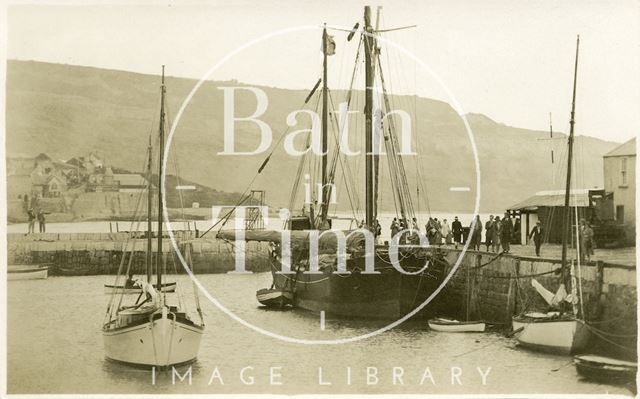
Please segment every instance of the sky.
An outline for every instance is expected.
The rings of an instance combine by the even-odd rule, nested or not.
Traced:
[[[581,37],[576,108],[576,133],[619,142],[635,137],[640,129],[640,1],[538,1],[489,0],[485,1],[438,0],[424,1],[367,1],[372,7],[382,6],[381,28],[418,25],[414,28],[384,34],[385,38],[399,44],[425,64],[429,71],[397,49],[384,54],[395,60],[395,68],[405,75],[398,90],[451,103],[455,100],[465,112],[482,113],[501,123],[529,129],[548,130],[551,112],[555,131],[568,131],[576,40],[578,33]],[[7,58],[61,63],[157,74],[160,64],[166,64],[169,75],[200,78],[214,65],[231,52],[250,41],[280,30],[302,25],[349,27],[361,19],[365,2],[348,0],[337,1],[282,0],[258,1],[212,1],[98,2],[72,2],[39,4],[15,3],[7,9]],[[311,88],[319,76],[319,31],[305,30],[281,35],[262,41],[233,57],[210,77],[217,80],[236,79],[243,82],[287,88]],[[346,84],[351,61],[346,51],[355,45],[345,41],[345,32],[331,31],[336,36],[337,52],[331,59],[329,83],[343,88]]]

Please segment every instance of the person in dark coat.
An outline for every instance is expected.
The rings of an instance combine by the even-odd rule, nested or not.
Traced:
[[[489,219],[485,225],[485,237],[486,251],[489,252],[491,247],[492,239],[491,241],[492,232],[492,228],[494,216],[490,215]]]
[[[400,230],[400,228],[397,218],[394,218],[390,226],[391,234],[391,240],[393,240],[396,235]]]
[[[513,225],[509,215],[506,212],[504,218],[502,219],[501,240],[503,252],[508,253],[510,252],[510,243],[512,238],[513,230]]]
[[[45,219],[45,215],[42,209],[40,209],[37,214],[37,218],[39,223],[39,231],[40,233],[44,233],[46,232]]]
[[[456,250],[458,246],[462,241],[462,225],[457,216],[453,220],[452,225],[452,229],[455,245]]]
[[[540,220],[538,221],[533,229],[530,233],[529,235],[529,239],[533,239],[534,245],[535,243],[536,256],[540,256],[540,251],[543,239],[543,231]]]
[[[27,212],[28,216],[28,234],[34,233],[34,229],[35,225],[36,215],[33,209],[30,208]]]

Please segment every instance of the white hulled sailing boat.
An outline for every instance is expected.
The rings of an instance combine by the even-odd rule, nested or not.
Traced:
[[[560,307],[561,311],[548,313],[530,312],[512,318],[512,325],[516,338],[522,346],[541,351],[565,354],[574,353],[585,347],[588,339],[588,331],[584,321],[577,317],[576,300],[576,294],[567,294],[566,287],[573,287],[575,292],[576,285],[581,283],[578,280],[572,284],[572,279],[567,254],[569,236],[571,229],[570,189],[571,188],[575,115],[575,105],[579,44],[579,36],[577,37],[572,104],[568,142],[568,157],[563,218],[562,251],[561,269],[562,273],[562,282],[558,291],[555,295],[542,287],[533,279],[532,284],[543,296],[550,305]],[[570,302],[575,308],[566,312],[562,311]],[[581,257],[577,254],[578,263]]]
[[[163,227],[162,180],[165,124],[165,100],[164,67],[162,73],[158,160],[157,220],[158,230],[156,259],[157,282],[152,283],[153,250],[152,245],[152,216],[153,196],[151,186],[152,150],[150,142],[148,165],[149,182],[148,186],[146,274],[146,280],[136,280],[133,287],[141,291],[133,304],[123,305],[126,291],[115,289],[112,293],[102,330],[106,357],[113,360],[138,365],[163,367],[191,362],[196,359],[204,329],[201,311],[198,306],[199,324],[193,321],[182,304],[175,305],[169,304],[165,291],[157,292],[156,287],[166,287],[162,280],[167,256],[172,253],[163,254]],[[115,287],[121,286],[118,282],[122,275],[130,276],[129,270],[121,274],[127,254],[123,253],[120,270],[116,278]],[[132,247],[127,268],[131,269]]]

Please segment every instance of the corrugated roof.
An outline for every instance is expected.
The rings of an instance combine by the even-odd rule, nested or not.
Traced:
[[[565,199],[564,194],[553,194],[551,195],[535,195],[527,199],[508,208],[508,210],[534,210],[540,207],[559,207],[564,206]],[[589,198],[588,193],[580,193],[570,195],[570,206],[587,207],[589,206]]]
[[[605,153],[604,157],[625,156],[631,156],[636,155],[636,138],[634,138],[615,148],[606,154]]]

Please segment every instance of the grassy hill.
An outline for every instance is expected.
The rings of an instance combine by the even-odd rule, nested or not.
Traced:
[[[142,170],[148,137],[157,127],[159,95],[159,80],[157,76],[85,67],[24,61],[9,61],[7,71],[7,154],[43,152],[64,159],[97,149],[111,164],[134,171]],[[417,157],[406,157],[405,163],[410,186],[415,193],[418,178],[422,183],[420,210],[445,211],[472,211],[475,192],[475,171],[472,148],[461,118],[447,103],[430,99],[392,96],[392,103],[415,113],[413,128]],[[469,114],[467,118],[473,131],[479,157],[481,176],[481,207],[483,211],[500,211],[540,190],[550,189],[551,170],[562,164],[562,142],[558,141],[555,167],[550,162],[550,141],[541,140],[549,133],[506,126],[481,115]],[[207,82],[197,93],[183,115],[171,144],[171,157],[178,160],[180,177],[220,192],[243,192],[267,155],[249,156],[217,156],[223,148],[223,98],[221,86],[237,86],[231,82]],[[268,166],[255,182],[254,188],[267,190],[267,202],[273,206],[286,206],[299,159],[286,154],[276,142],[287,128],[286,115],[298,108],[308,93],[304,91],[262,87],[269,99],[269,108],[261,118],[271,126],[276,149]],[[580,135],[576,140],[576,152],[579,156],[577,182],[582,187],[602,186],[602,155],[618,144]],[[169,77],[167,81],[169,115],[174,118],[184,98],[195,84],[195,80]],[[257,128],[251,124],[239,124],[236,139],[237,148],[248,150],[257,146]],[[255,109],[255,99],[244,91],[236,96],[236,115],[250,115]],[[350,124],[352,149],[362,143],[362,121],[355,118]],[[356,178],[362,180],[364,165],[363,157],[353,157],[349,162]],[[393,210],[393,199],[389,190],[381,189],[381,210]],[[340,208],[347,209],[344,187],[338,189]],[[469,192],[451,192],[451,186],[467,186],[473,189]],[[382,170],[382,183],[390,179]],[[335,92],[336,101],[344,93]],[[562,178],[557,178],[557,187],[561,186]],[[299,116],[299,121],[307,121],[306,116]]]

